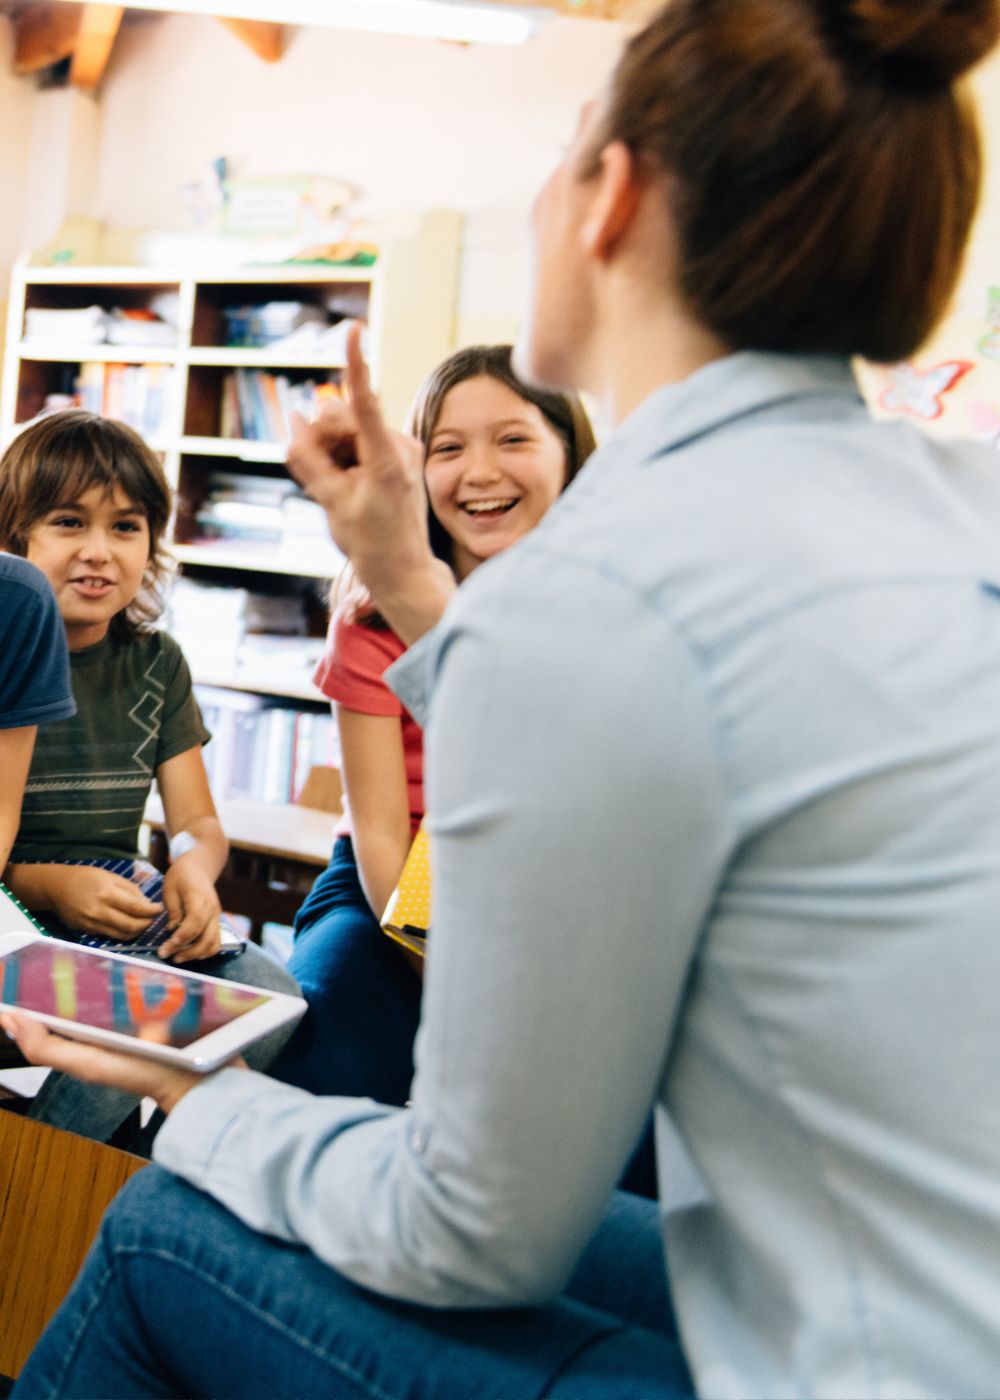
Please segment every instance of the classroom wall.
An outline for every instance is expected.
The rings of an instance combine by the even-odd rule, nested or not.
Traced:
[[[524,263],[524,229],[532,196],[571,135],[578,107],[598,86],[614,62],[626,29],[614,23],[553,18],[535,39],[518,47],[469,46],[312,28],[294,31],[281,63],[267,66],[212,20],[171,16],[127,27],[120,38],[101,92],[102,121],[92,213],[112,227],[181,228],[186,216],[176,191],[224,153],[235,175],[326,174],[346,180],[360,191],[358,211],[375,219],[432,207],[456,208],[466,216],[459,307],[460,339],[499,338],[516,330]]]
[[[0,296],[4,296],[10,267],[23,245],[23,215],[29,171],[28,158],[35,94],[34,85],[16,77],[11,72],[12,28],[9,18],[4,14],[0,18],[0,189],[3,193],[4,217],[0,219],[0,275],[3,279]]]
[[[101,219],[111,230],[191,228],[179,188],[199,178],[215,156],[226,155],[235,175],[325,174],[343,179],[359,188],[358,213],[374,222],[433,207],[457,208],[465,217],[457,325],[459,341],[507,339],[517,331],[527,259],[526,228],[532,197],[571,135],[576,111],[608,73],[629,30],[621,24],[555,17],[530,43],[510,49],[312,29],[293,30],[283,61],[267,66],[212,19],[147,15],[124,26],[97,99],[66,90],[38,91],[34,80],[13,78],[8,57],[0,69],[0,171],[7,215],[0,223],[0,276],[4,281],[19,248],[43,246],[73,216]],[[975,76],[989,152],[986,194],[959,295],[941,331],[916,360],[921,373],[948,359],[972,364],[941,398],[942,411],[930,430],[969,432],[1000,442],[1000,329],[987,313],[988,288],[1000,280],[1000,55]],[[889,377],[880,370],[865,376],[873,400],[881,396]],[[10,23],[0,16],[0,43],[9,54]],[[985,339],[996,328],[996,348]]]

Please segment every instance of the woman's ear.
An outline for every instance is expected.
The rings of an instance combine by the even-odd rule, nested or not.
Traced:
[[[631,226],[638,207],[642,191],[634,155],[624,142],[617,140],[608,143],[601,151],[597,171],[593,178],[594,194],[589,213],[583,224],[582,233],[586,251],[599,261],[608,261]]]

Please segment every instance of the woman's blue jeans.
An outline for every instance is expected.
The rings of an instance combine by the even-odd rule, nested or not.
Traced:
[[[299,984],[309,1008],[280,1055],[268,1069],[271,1076],[315,1093],[371,1098],[388,1105],[402,1106],[408,1098],[413,1074],[413,1044],[420,1016],[421,982],[396,946],[382,931],[364,895],[350,838],[337,839],[328,868],[319,876],[295,919],[296,941],[287,969]]]
[[[39,1341],[14,1391],[15,1400],[205,1397],[209,1400],[519,1400],[681,1400],[694,1394],[673,1324],[663,1265],[656,1205],[634,1196],[616,1193],[605,1219],[562,1298],[543,1308],[481,1312],[437,1311],[389,1301],[352,1285],[305,1250],[259,1235],[210,1198],[154,1166],[135,1176],[111,1207],[76,1285]]]

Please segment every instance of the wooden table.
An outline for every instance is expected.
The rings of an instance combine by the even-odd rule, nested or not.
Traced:
[[[225,911],[250,918],[253,937],[258,941],[263,922],[290,924],[316,877],[328,863],[333,843],[333,832],[339,814],[295,804],[276,804],[248,799],[228,799],[217,803],[220,820],[230,844],[230,858],[216,885]],[[148,801],[144,819],[151,835],[150,858],[161,870],[167,867],[167,842],[162,805],[155,793]]]
[[[106,1207],[125,1181],[148,1164],[142,1159],[97,1142],[26,1119],[12,1112],[0,1112],[0,1365],[0,1374],[17,1378],[37,1338],[67,1292],[92,1241]]]

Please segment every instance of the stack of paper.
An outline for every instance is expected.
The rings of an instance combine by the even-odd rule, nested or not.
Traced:
[[[83,308],[28,308],[25,313],[24,339],[32,343],[59,340],[77,345],[105,343],[108,317],[104,309],[96,305]]]

